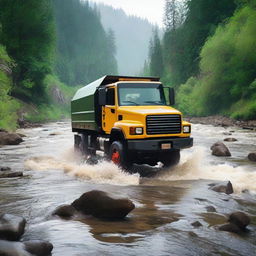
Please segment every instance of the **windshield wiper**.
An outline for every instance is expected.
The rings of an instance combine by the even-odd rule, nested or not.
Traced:
[[[153,103],[159,105],[164,105],[164,103],[159,101],[146,101],[143,103]]]
[[[138,103],[131,101],[122,101],[122,103],[131,103],[136,105],[140,105]]]

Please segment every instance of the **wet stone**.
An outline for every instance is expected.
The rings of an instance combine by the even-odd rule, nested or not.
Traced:
[[[9,167],[0,167],[0,171],[11,171],[11,168]]]
[[[224,141],[229,142],[234,142],[238,140],[235,138],[225,138]]]
[[[249,216],[243,212],[236,212],[232,213],[229,217],[229,222],[238,226],[239,228],[243,229],[247,228],[245,227],[250,224],[251,220]]]
[[[216,211],[215,207],[211,206],[206,206],[207,213],[208,212],[216,212]]]
[[[23,176],[23,172],[17,172],[5,171],[1,173],[0,174],[0,178],[10,178],[21,177]]]
[[[19,238],[23,235],[25,228],[26,220],[22,217],[17,216],[9,214],[4,214],[0,216],[0,239],[15,241],[19,240]]]
[[[240,233],[241,231],[241,229],[236,225],[231,223],[227,223],[225,224],[224,224],[220,226],[219,225],[219,230],[221,231],[225,231],[235,233]]]
[[[232,183],[229,181],[226,183],[222,183],[215,185],[211,186],[210,189],[216,192],[224,193],[228,194],[232,194],[234,192],[233,189]]]
[[[256,152],[252,152],[254,153],[249,153],[248,155],[248,159],[251,161],[256,162]]]
[[[0,145],[16,145],[21,144],[19,143],[23,142],[23,140],[18,134],[5,132],[0,132]]]
[[[19,242],[9,242],[11,241],[0,240],[0,255],[3,256],[32,256],[30,253],[25,250],[25,247],[23,243]],[[32,255],[34,256],[36,255]]]
[[[71,205],[64,205],[57,207],[55,211],[54,210],[53,215],[57,215],[64,218],[70,218],[75,215],[76,211],[76,209]]]
[[[53,246],[50,242],[39,240],[32,240],[30,241],[23,242],[24,246],[25,244],[25,250],[33,255],[38,256],[46,256],[51,255],[51,252],[53,248]]]
[[[83,214],[90,215],[100,218],[119,219],[125,218],[127,214],[132,211],[135,207],[135,206],[131,200],[127,199],[117,199],[111,198],[106,192],[94,190],[89,192],[85,193],[71,204],[76,210],[82,212]]]
[[[212,154],[212,155],[219,156],[231,156],[231,154],[229,150],[225,144],[221,142],[217,142],[211,146]]]
[[[192,226],[196,228],[200,227],[203,225],[198,221],[194,221],[196,222],[191,223]]]

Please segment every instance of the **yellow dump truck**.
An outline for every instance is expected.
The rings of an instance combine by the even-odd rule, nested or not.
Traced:
[[[188,148],[193,145],[193,138],[190,137],[191,131],[191,124],[182,120],[182,113],[170,106],[174,104],[174,88],[164,87],[158,78],[145,77],[105,76],[79,89],[74,96],[71,103],[72,131],[76,133],[74,137],[74,144],[76,149],[89,156],[95,155],[97,150],[104,151],[105,155],[112,161],[125,169],[129,169],[132,164],[146,164],[154,166],[160,161],[165,168],[179,163],[181,149]]]

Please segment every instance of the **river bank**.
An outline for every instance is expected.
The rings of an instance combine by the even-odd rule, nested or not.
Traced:
[[[201,124],[217,126],[226,127],[230,127],[234,126],[239,127],[244,129],[255,130],[256,130],[256,120],[246,120],[248,121],[242,120],[237,120],[227,117],[219,115],[213,115],[215,116],[199,117],[186,117],[185,119],[190,122],[194,124]]]

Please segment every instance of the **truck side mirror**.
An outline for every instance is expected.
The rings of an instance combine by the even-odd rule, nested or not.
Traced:
[[[105,88],[99,88],[98,91],[98,97],[99,97],[98,101],[100,106],[105,106],[106,104],[106,92]]]
[[[170,105],[174,105],[175,103],[175,93],[174,88],[169,88],[169,99]]]

